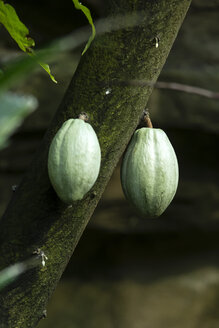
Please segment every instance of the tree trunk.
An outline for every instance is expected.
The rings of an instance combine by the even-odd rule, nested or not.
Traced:
[[[126,14],[143,10],[144,16],[139,25],[110,32],[96,38],[90,48],[81,59],[80,63],[61,105],[45,137],[39,150],[22,182],[14,194],[6,212],[0,223],[0,265],[1,269],[13,263],[27,259],[38,248],[42,249],[48,257],[45,267],[31,269],[11,286],[3,291],[0,297],[0,328],[35,327],[41,317],[48,301],[68,262],[88,221],[94,210],[119,159],[139,122],[139,118],[146,104],[152,89],[148,87],[125,85],[119,82],[139,79],[155,82],[163,66],[190,4],[190,0],[119,0],[108,1],[106,17]],[[58,199],[48,179],[47,166],[48,149],[52,138],[63,122],[70,117],[76,118],[80,112],[86,112],[99,138],[102,155],[101,169],[99,177],[95,185],[82,201],[75,202],[73,206],[67,206]],[[159,47],[155,46],[159,37]]]

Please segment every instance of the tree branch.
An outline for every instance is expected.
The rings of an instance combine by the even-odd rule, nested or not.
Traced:
[[[142,86],[149,86],[161,89],[167,89],[184,92],[193,94],[213,99],[219,99],[219,92],[215,92],[208,89],[206,89],[194,86],[184,84],[180,83],[172,82],[161,81],[155,82],[155,83],[143,80],[131,80],[129,81],[117,81],[116,83],[121,85],[126,86],[128,85],[137,87]]]
[[[219,99],[219,92],[215,92],[210,90],[194,86],[184,84],[173,82],[158,81],[155,85],[156,88],[165,89],[169,89],[173,90],[180,91],[197,95],[213,99]]]
[[[5,214],[0,223],[0,268],[27,259],[34,250],[41,249],[48,257],[45,267],[31,269],[20,279],[2,293],[0,297],[0,328],[19,328],[34,327],[43,315],[46,305],[80,238],[104,190],[117,163],[137,125],[141,114],[152,90],[151,86],[137,87],[116,85],[112,87],[108,87],[112,81],[147,79],[149,81],[156,81],[166,59],[189,6],[191,0],[159,0],[155,1],[145,0],[118,0],[108,2],[106,16],[113,16],[138,11],[143,11],[145,17],[139,26],[131,27],[108,33],[97,38],[82,58],[61,105],[29,169],[22,182],[14,194]],[[75,202],[73,206],[67,206],[58,199],[48,179],[47,166],[48,149],[54,135],[64,121],[71,117],[76,117],[81,112],[85,112],[90,116],[90,121],[98,136],[101,146],[102,158],[100,175],[95,185],[82,201]],[[155,47],[153,40],[159,34],[159,48]]]

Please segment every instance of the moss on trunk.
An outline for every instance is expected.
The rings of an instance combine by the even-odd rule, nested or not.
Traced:
[[[117,163],[134,131],[151,92],[151,87],[131,86],[119,83],[133,79],[144,79],[150,81],[156,81],[173,43],[191,0],[159,0],[153,1],[147,0],[119,0],[117,1],[108,1],[106,16],[140,11],[144,11],[144,18],[138,26],[126,28],[103,35],[97,38],[87,52],[81,59],[80,63],[61,105],[56,114],[53,121],[29,170],[14,195],[0,223],[0,269],[12,263],[28,258],[35,249],[41,248],[49,258],[45,267],[30,270],[18,281],[3,291],[0,297],[0,328],[34,327],[40,319],[51,295],[75,248],[86,225],[96,206]],[[58,199],[49,181],[47,171],[47,162],[48,148],[55,133],[64,121],[71,117],[75,118],[79,113],[84,111],[89,115],[91,123],[99,138],[102,154],[102,159],[100,175],[95,185],[82,201],[76,202],[73,207],[66,206]],[[159,48],[155,47],[155,37],[159,37]]]

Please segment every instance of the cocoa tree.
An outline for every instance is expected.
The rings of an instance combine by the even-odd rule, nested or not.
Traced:
[[[43,250],[47,257],[46,266],[31,269],[15,282],[0,293],[0,327],[23,327],[35,327],[42,317],[48,301],[58,282],[106,186],[115,167],[134,131],[152,90],[152,86],[132,85],[124,82],[131,80],[145,80],[155,83],[159,75],[190,4],[191,0],[125,0],[110,1],[106,5],[106,17],[116,17],[120,14],[125,20],[126,14],[140,13],[139,24],[113,31],[97,36],[88,50],[82,57],[80,62],[62,102],[34,158],[30,167],[14,195],[0,223],[0,270],[13,263],[27,259],[37,249]],[[49,146],[54,135],[66,119],[78,116],[81,112],[85,112],[89,115],[90,121],[98,136],[102,153],[101,170],[97,181],[91,191],[86,195],[82,201],[75,202],[74,206],[67,206],[58,199],[49,181],[47,170],[47,159]]]

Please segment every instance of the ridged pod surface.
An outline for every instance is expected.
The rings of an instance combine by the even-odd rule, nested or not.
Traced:
[[[177,190],[179,175],[178,163],[175,152],[167,136],[163,130],[152,128],[141,128],[135,132],[127,149],[123,159],[121,170],[121,181],[124,193],[126,197],[138,210],[144,218],[153,218],[161,215],[171,202]]]
[[[101,157],[101,153],[98,139],[95,132],[90,124],[81,119],[69,119],[63,124],[54,137],[50,146],[48,158],[48,172],[51,183],[60,199],[64,202],[70,204],[74,201],[82,199],[84,196],[91,188],[94,184],[98,176],[100,167]]]

